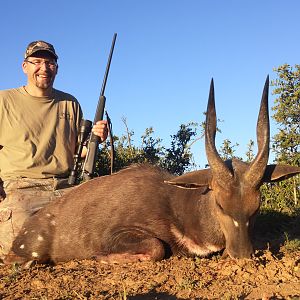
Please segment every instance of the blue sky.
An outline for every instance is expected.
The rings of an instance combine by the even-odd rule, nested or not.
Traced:
[[[214,77],[217,114],[224,121],[219,125],[222,131],[217,138],[217,147],[225,138],[240,144],[236,154],[244,157],[249,139],[256,140],[255,133],[258,110],[265,79],[269,73],[271,79],[277,77],[272,69],[286,63],[292,65],[299,64],[299,20],[300,2],[296,0],[254,0],[250,1],[226,0],[180,0],[107,0],[65,1],[61,0],[32,2],[11,0],[1,3],[0,29],[2,40],[0,49],[1,61],[1,74],[0,89],[6,89],[26,84],[26,78],[21,69],[23,54],[28,43],[34,40],[42,39],[54,44],[59,57],[59,71],[55,84],[56,88],[71,93],[80,101],[86,118],[93,120],[101,87],[113,34],[118,34],[106,89],[107,109],[113,122],[115,134],[119,136],[125,133],[125,128],[121,118],[126,117],[129,128],[134,130],[136,144],[140,143],[140,137],[147,127],[154,126],[155,136],[163,139],[163,144],[169,147],[170,135],[175,134],[182,123],[203,121],[207,103],[210,81]],[[202,168],[206,161],[203,140],[196,142],[192,149],[196,161]],[[270,108],[274,105],[274,96],[270,94]],[[276,124],[271,123],[272,134],[276,133]]]

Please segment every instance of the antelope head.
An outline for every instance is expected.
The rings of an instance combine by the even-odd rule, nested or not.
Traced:
[[[220,230],[225,242],[226,253],[235,258],[250,257],[253,252],[253,248],[250,236],[251,230],[253,226],[255,216],[259,210],[261,197],[260,190],[260,186],[265,182],[279,181],[290,177],[300,173],[300,168],[286,165],[268,165],[270,133],[268,106],[269,77],[267,77],[264,88],[261,101],[257,124],[257,135],[258,153],[251,163],[246,163],[235,158],[227,161],[222,160],[215,146],[215,140],[217,121],[215,105],[214,86],[213,79],[211,82],[206,116],[205,137],[205,145],[206,153],[210,168],[188,173],[167,182],[168,183],[182,188],[193,189],[201,187],[205,187],[209,189],[208,196],[211,205],[205,209],[212,210],[211,214],[215,220],[206,220],[208,227],[211,223],[216,221],[219,229],[215,230],[212,234],[219,235]]]
[[[262,184],[269,157],[269,150],[270,132],[268,108],[268,97],[269,79],[267,76],[262,96],[257,124],[257,135],[258,153],[252,162],[248,164],[236,159],[230,161],[224,162],[221,158],[216,149],[215,143],[216,125],[216,115],[214,91],[214,85],[212,79],[207,109],[205,133],[205,144],[206,152],[212,175],[210,186],[212,193],[212,197],[215,204],[216,217],[218,220],[226,241],[226,249],[228,254],[233,257],[248,257],[253,253],[253,249],[250,237],[250,230],[252,226],[254,218],[259,209],[260,203],[260,187]]]

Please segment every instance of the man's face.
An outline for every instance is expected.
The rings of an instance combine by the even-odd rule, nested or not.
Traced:
[[[24,61],[22,65],[23,71],[27,75],[28,79],[28,84],[39,88],[44,89],[52,88],[54,80],[56,76],[58,68],[56,61],[51,54],[46,51],[38,51]]]

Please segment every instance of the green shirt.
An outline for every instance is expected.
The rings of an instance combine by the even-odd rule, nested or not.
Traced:
[[[75,152],[79,125],[82,118],[82,112],[79,103],[72,95],[56,90],[53,93],[53,97],[34,97],[28,94],[23,87],[8,90],[0,91],[0,178],[4,180],[12,178],[23,177],[33,178],[66,177],[73,164],[73,156]]]

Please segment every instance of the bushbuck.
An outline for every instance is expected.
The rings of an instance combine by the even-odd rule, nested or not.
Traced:
[[[191,172],[181,176],[175,177],[159,168],[148,165],[134,165],[115,174],[93,179],[80,185],[61,198],[43,208],[27,220],[13,244],[12,250],[6,259],[6,263],[36,261],[40,263],[54,263],[77,259],[87,259],[92,258],[105,262],[114,262],[118,263],[143,260],[160,260],[173,254],[206,256],[211,253],[225,249],[225,253],[234,258],[249,258],[253,252],[251,237],[251,230],[255,216],[259,210],[261,197],[259,188],[265,182],[278,181],[300,173],[300,167],[268,165],[270,132],[269,128],[268,97],[269,79],[267,78],[263,91],[257,125],[257,135],[258,153],[250,164],[234,159],[224,162],[218,153],[215,146],[216,116],[213,79],[211,83],[206,116],[205,137],[206,153],[210,168]]]

